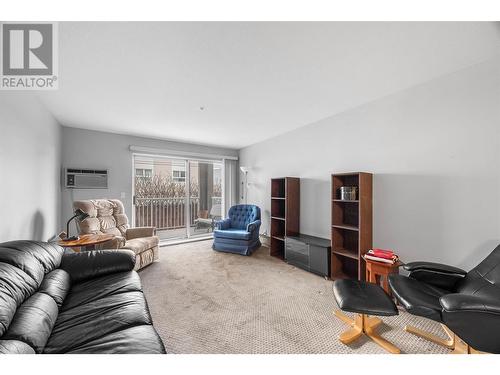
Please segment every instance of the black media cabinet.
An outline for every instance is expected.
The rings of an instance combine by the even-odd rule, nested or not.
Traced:
[[[296,236],[285,236],[285,258],[286,262],[295,266],[316,274],[327,277],[329,277],[330,273],[331,242],[330,240],[308,235],[300,234]]]

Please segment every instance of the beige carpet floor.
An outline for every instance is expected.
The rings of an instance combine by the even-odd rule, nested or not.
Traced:
[[[161,248],[159,261],[139,272],[155,326],[163,340],[169,353],[340,353],[387,353],[365,337],[347,347],[336,339],[348,327],[332,315],[337,306],[332,293],[332,282],[269,256],[267,248],[262,247],[249,257],[216,252],[211,249],[211,240],[191,243]],[[383,318],[384,324],[379,327],[379,332],[406,353],[448,353],[446,349],[403,331],[404,324],[412,324],[435,333],[440,334],[439,324],[401,312],[398,316]]]

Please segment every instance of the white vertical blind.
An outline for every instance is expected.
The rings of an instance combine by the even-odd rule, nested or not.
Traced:
[[[225,196],[224,198],[225,202],[224,209],[226,214],[230,207],[236,204],[238,200],[238,188],[237,184],[238,168],[238,161],[234,160],[224,159],[224,166],[225,188]]]

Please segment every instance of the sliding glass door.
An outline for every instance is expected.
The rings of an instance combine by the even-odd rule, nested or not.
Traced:
[[[190,181],[189,188],[189,206],[193,208],[190,214],[193,219],[193,224],[189,228],[189,237],[198,236],[213,232],[215,221],[220,219],[222,215],[222,163],[194,161],[188,161]]]
[[[221,162],[203,161],[160,156],[134,155],[133,169],[134,177],[134,226],[153,226],[157,227],[157,233],[162,241],[181,240],[192,237],[209,236],[213,230],[215,220],[221,218],[223,202],[222,196],[223,186],[223,166]]]

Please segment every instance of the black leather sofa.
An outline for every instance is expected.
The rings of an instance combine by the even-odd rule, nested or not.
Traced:
[[[0,353],[21,353],[25,354],[40,353],[146,353],[165,353],[164,345],[154,328],[138,274],[134,271],[135,257],[133,252],[128,250],[94,251],[70,254],[64,254],[64,249],[55,244],[31,241],[14,241],[0,244]]]
[[[405,264],[404,269],[409,272],[408,276],[394,274],[389,276],[389,284],[393,294],[402,306],[410,313],[436,321],[443,324],[446,332],[450,336],[449,340],[443,340],[428,333],[412,327],[406,327],[405,330],[456,350],[459,338],[468,345],[465,352],[481,351],[500,354],[500,244],[478,265],[468,272],[456,267],[437,263],[423,262],[416,262]]]

